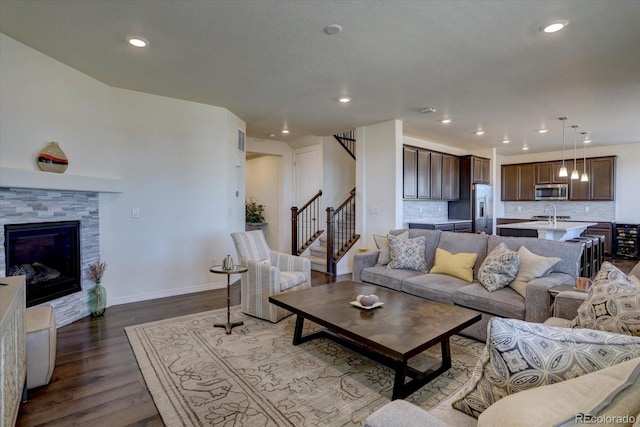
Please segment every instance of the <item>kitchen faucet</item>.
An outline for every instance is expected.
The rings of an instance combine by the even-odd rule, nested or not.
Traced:
[[[546,204],[543,213],[547,213],[548,208],[550,208],[550,206],[553,210],[553,220],[551,217],[551,212],[549,212],[548,217],[549,225],[551,225],[555,226],[557,222],[556,219],[556,206],[553,204]]]

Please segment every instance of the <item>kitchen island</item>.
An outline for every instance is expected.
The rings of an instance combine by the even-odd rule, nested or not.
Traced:
[[[572,239],[579,236],[589,227],[597,225],[597,223],[591,222],[559,221],[554,224],[547,221],[528,221],[508,224],[496,225],[498,231],[502,230],[521,231],[528,231],[537,233],[537,237],[551,240],[564,241]],[[517,234],[507,233],[510,235],[519,235]],[[501,235],[508,235],[506,233]]]

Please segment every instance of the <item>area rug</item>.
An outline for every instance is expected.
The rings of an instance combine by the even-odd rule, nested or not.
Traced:
[[[243,320],[245,325],[234,328],[230,335],[226,335],[223,328],[214,328],[213,323],[226,321],[226,309],[204,312],[125,328],[144,379],[166,426],[359,426],[369,414],[390,401],[394,376],[392,370],[327,339],[318,339],[296,346],[292,345],[295,316],[291,316],[275,324],[241,314],[238,307],[232,307],[232,321]],[[452,368],[410,396],[407,400],[425,409],[432,408],[467,382],[483,347],[481,343],[454,335],[451,340]],[[440,345],[413,358],[410,365],[422,370],[440,364]],[[307,332],[319,327],[306,321]]]

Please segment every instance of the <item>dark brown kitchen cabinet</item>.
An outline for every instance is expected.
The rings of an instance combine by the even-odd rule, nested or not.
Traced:
[[[418,150],[411,147],[403,147],[403,197],[406,199],[415,199],[418,195],[417,177],[418,171],[417,172],[418,163]]]
[[[559,174],[563,164],[562,161],[556,161],[552,162],[547,162],[535,163],[535,185],[544,184],[556,184],[567,183],[567,177],[560,177]]]
[[[441,179],[442,187],[441,195],[443,200],[457,200],[459,196],[459,158],[451,155],[443,154],[442,157],[442,175]]]
[[[569,179],[569,201],[586,201],[590,200],[590,189],[591,179],[588,181],[582,181],[579,179]],[[575,161],[575,166],[573,161],[569,162],[571,164],[567,164],[568,174],[570,177],[575,167],[580,178],[584,169],[584,163],[582,159]],[[589,171],[589,159],[587,159],[586,171]]]
[[[512,165],[503,165],[501,181],[502,185],[501,193],[503,201],[533,201],[535,198],[535,164],[514,164]]]
[[[471,158],[472,162],[472,177],[473,183],[486,184],[490,184],[490,161],[489,159],[472,156]]]
[[[442,199],[442,161],[443,155],[440,153],[431,152],[431,157],[431,199],[436,200]]]
[[[417,157],[417,199],[429,199],[431,196],[431,192],[430,185],[431,181],[430,170],[430,152],[421,150],[418,150]]]
[[[605,255],[610,256],[612,255],[612,244],[613,240],[612,231],[612,224],[609,222],[598,222],[597,225],[587,228],[583,234],[584,235],[605,235],[605,244],[604,242],[605,250]]]
[[[615,200],[615,167],[616,157],[589,158],[588,160],[590,168],[589,182],[591,183],[590,188],[590,200],[601,201],[611,201]]]

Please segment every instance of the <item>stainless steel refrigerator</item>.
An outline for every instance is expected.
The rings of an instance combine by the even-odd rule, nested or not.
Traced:
[[[493,234],[493,186],[481,184],[473,184],[471,190],[472,224],[472,231],[476,233],[484,232],[488,234]]]
[[[493,188],[491,185],[479,184],[469,183],[461,184],[460,189],[459,200],[448,202],[448,211],[449,219],[471,220],[472,224],[472,232],[477,233],[484,232],[488,234],[493,234]]]

